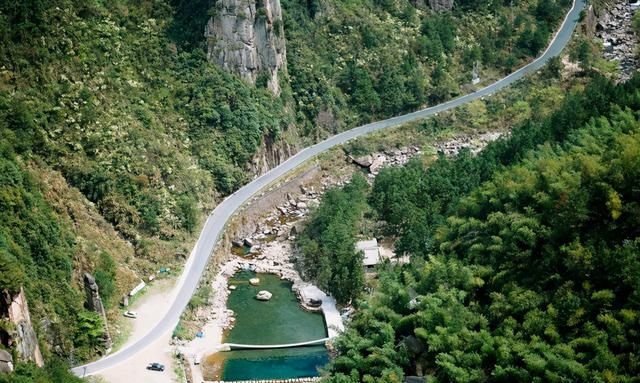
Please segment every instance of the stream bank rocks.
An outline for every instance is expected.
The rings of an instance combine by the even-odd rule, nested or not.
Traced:
[[[408,147],[385,150],[385,151],[357,157],[348,156],[353,163],[369,171],[370,178],[375,177],[384,166],[397,166],[406,164],[411,158],[421,153],[420,148],[413,146]]]
[[[438,152],[448,156],[453,156],[458,154],[462,149],[469,149],[473,155],[476,155],[490,143],[502,137],[503,133],[499,132],[486,132],[476,135],[460,135],[449,140],[436,144],[435,147]]]
[[[640,2],[631,2],[624,0],[610,5],[606,5],[604,12],[600,17],[595,27],[595,36],[603,40],[604,56],[605,59],[619,62],[620,74],[619,80],[623,81],[629,79],[638,68],[638,60],[636,56],[635,49],[638,39],[632,28],[632,18],[634,14],[640,6]]]
[[[307,378],[300,378],[282,379],[252,380],[228,381],[219,381],[205,382],[208,383],[311,383],[318,382],[322,379],[319,377],[311,377]]]

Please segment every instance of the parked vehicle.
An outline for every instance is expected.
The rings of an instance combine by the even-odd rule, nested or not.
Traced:
[[[148,363],[147,368],[148,370],[157,371],[164,371],[165,367],[164,365],[156,362],[154,362],[149,364]]]
[[[138,317],[138,313],[134,311],[126,311],[123,315],[128,318],[134,318],[134,319]]]

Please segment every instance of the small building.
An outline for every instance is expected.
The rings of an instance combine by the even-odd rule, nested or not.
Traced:
[[[356,250],[364,252],[363,265],[366,271],[373,271],[376,265],[380,263],[381,259],[377,240],[378,239],[374,239],[362,241],[358,241],[356,244]]]

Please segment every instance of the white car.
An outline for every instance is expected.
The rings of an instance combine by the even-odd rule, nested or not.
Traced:
[[[138,313],[134,311],[126,311],[123,315],[128,318],[134,318],[134,319],[138,317]]]

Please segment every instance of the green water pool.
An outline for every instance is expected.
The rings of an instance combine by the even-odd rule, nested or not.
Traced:
[[[252,350],[232,351],[225,354],[225,361],[223,367],[223,380],[274,379],[288,379],[314,376],[318,376],[318,369],[326,365],[329,359],[325,346],[313,346],[305,347],[275,350]]]
[[[228,334],[224,342],[230,343],[263,345],[295,343],[325,338],[327,334],[323,316],[317,313],[310,313],[301,308],[295,295],[291,290],[291,282],[281,280],[276,274],[257,274],[250,272],[239,272],[228,283],[237,287],[229,296],[227,307],[235,312],[236,322],[234,327]],[[260,379],[286,379],[318,375],[318,369],[328,363],[328,354],[324,345],[298,348],[260,350],[240,350],[223,353],[222,379],[227,380]],[[261,290],[267,290],[273,294],[272,299],[265,302],[256,300],[255,295]],[[260,278],[259,286],[251,286],[248,281],[254,277]]]

